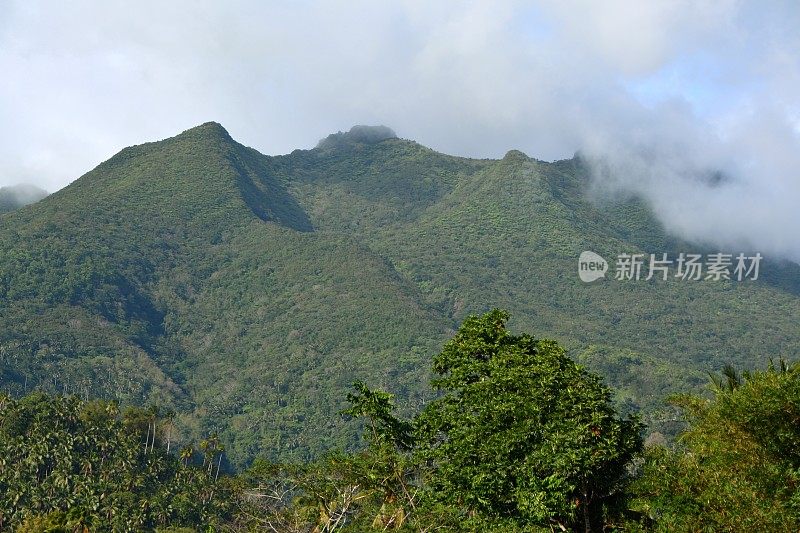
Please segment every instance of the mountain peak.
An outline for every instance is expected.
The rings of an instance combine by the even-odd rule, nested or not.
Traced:
[[[504,161],[526,161],[530,159],[526,154],[516,149],[511,149],[513,150],[508,151],[503,158]]]
[[[228,132],[219,122],[209,121],[184,131],[178,137],[191,137],[198,136],[196,137],[204,136],[202,137],[211,136],[221,137],[229,140],[233,140]]]
[[[313,230],[306,214],[294,198],[272,174],[269,157],[236,142],[218,122],[207,122],[169,138],[126,148],[65,188],[60,196],[71,198],[82,212],[90,196],[94,206],[101,206],[110,212],[125,213],[129,219],[157,222],[157,228],[151,232],[158,235],[162,228],[173,228],[179,225],[190,225],[195,235],[214,236],[239,224],[248,224],[254,217],[302,232]]]
[[[394,139],[398,138],[395,132],[389,127],[382,125],[375,126],[359,125],[355,125],[347,132],[339,132],[329,135],[325,138],[319,141],[317,148],[333,148],[345,144],[361,143],[362,144],[374,144],[389,139]]]

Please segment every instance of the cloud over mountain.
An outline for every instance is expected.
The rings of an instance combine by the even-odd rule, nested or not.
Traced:
[[[668,226],[685,236],[726,245],[756,247],[767,253],[800,258],[800,246],[793,237],[800,228],[798,171],[800,95],[800,10],[792,2],[634,2],[542,1],[532,4],[509,0],[498,2],[385,4],[329,2],[278,5],[253,2],[141,2],[134,11],[119,4],[85,1],[63,5],[16,1],[6,2],[0,22],[0,64],[6,83],[0,85],[0,117],[5,125],[0,140],[0,174],[13,181],[37,179],[47,189],[57,188],[123,147],[144,138],[158,138],[209,119],[220,120],[245,143],[270,153],[283,153],[353,124],[389,124],[403,136],[445,152],[480,157],[499,157],[512,147],[544,160],[564,158],[579,150],[597,163],[597,175],[611,177],[609,185],[645,195]],[[730,177],[713,188],[702,178],[718,172]]]

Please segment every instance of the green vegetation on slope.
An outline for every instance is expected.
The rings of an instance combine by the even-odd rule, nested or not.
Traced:
[[[669,237],[640,201],[600,202],[589,196],[588,173],[579,159],[546,164],[513,151],[501,160],[474,160],[443,155],[410,141],[365,132],[335,135],[316,148],[270,158],[235,142],[221,126],[210,122],[168,140],[127,148],[62,190],[33,205],[0,218],[0,389],[19,395],[34,389],[115,400],[123,404],[157,403],[176,410],[176,439],[187,441],[217,430],[228,449],[230,466],[243,467],[261,453],[273,459],[308,460],[336,447],[353,448],[358,433],[336,414],[345,406],[341,390],[357,378],[398,394],[405,416],[415,414],[430,398],[427,361],[466,315],[499,306],[512,311],[513,326],[553,338],[619,389],[616,405],[630,412],[641,410],[652,430],[673,435],[679,426],[661,401],[671,391],[698,389],[706,372],[729,362],[745,369],[764,364],[769,356],[792,356],[800,347],[796,322],[800,312],[800,271],[796,265],[763,264],[764,278],[757,282],[580,282],[575,272],[578,253],[589,248],[611,259],[621,252],[703,251]]]

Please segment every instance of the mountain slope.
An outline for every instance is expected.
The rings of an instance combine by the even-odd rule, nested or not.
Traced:
[[[0,340],[3,387],[18,392],[35,386],[137,403],[155,402],[176,408],[187,437],[196,438],[213,426],[223,430],[239,422],[235,415],[247,413],[249,430],[230,433],[232,457],[252,457],[257,449],[306,457],[327,447],[311,438],[319,427],[337,421],[344,390],[357,377],[368,379],[385,372],[388,380],[406,367],[396,383],[411,390],[426,380],[426,355],[442,339],[450,324],[419,303],[415,288],[402,280],[385,260],[350,238],[313,232],[306,213],[270,172],[271,159],[234,142],[218,124],[206,124],[164,141],[128,148],[41,203],[10,216],[0,231],[0,300]],[[386,360],[400,349],[416,351],[402,366]],[[354,437],[333,433],[332,442],[342,446]]]
[[[729,362],[740,367],[764,366],[771,359],[796,357],[800,347],[800,337],[795,326],[800,315],[800,268],[767,260],[762,266],[761,282],[682,281],[678,279],[622,282],[609,279],[585,285],[576,274],[578,255],[585,250],[594,250],[611,261],[620,253],[692,253],[715,252],[669,236],[642,202],[635,199],[614,202],[595,200],[590,194],[589,172],[578,158],[554,163],[538,162],[514,150],[501,160],[488,163],[456,182],[450,190],[411,222],[399,218],[392,224],[353,229],[375,250],[389,259],[408,280],[418,286],[429,304],[458,324],[465,315],[499,307],[512,311],[512,327],[558,338],[575,351],[575,356],[606,375],[616,387],[627,388],[633,374],[640,383],[647,383],[630,402],[630,408],[645,408],[648,413],[660,406],[669,382],[677,390],[704,385],[707,373]],[[309,212],[316,213],[325,194],[299,196]],[[631,362],[627,375],[608,361],[622,357]],[[595,344],[604,345],[605,360],[597,358]],[[326,218],[347,219],[326,209]],[[371,147],[376,152],[390,150],[382,144]],[[330,178],[313,183],[321,189]],[[389,170],[379,169],[376,174],[383,177]],[[378,153],[367,159],[381,159]]]
[[[619,253],[704,252],[667,235],[640,201],[600,202],[591,198],[588,172],[579,159],[544,164],[513,150],[501,160],[473,160],[439,154],[416,143],[362,127],[328,137],[316,148],[270,158],[235,142],[219,124],[207,123],[168,140],[127,148],[59,192],[26,209],[4,216],[0,237],[0,387],[18,393],[34,387],[111,398],[134,403],[155,402],[176,408],[183,441],[217,429],[223,436],[231,463],[241,466],[257,455],[301,459],[356,441],[357,432],[339,417],[348,385],[357,378],[394,391],[418,406],[431,396],[427,388],[429,359],[466,314],[500,306],[512,311],[512,327],[563,340],[578,358],[604,373],[621,390],[619,401],[630,409],[644,408],[655,428],[670,431],[657,413],[666,392],[700,387],[705,371],[729,362],[749,368],[781,356],[794,357],[800,347],[800,270],[793,264],[764,263],[762,279],[756,282],[620,281],[609,279],[585,285],[577,278],[577,256],[591,249],[612,260]]]

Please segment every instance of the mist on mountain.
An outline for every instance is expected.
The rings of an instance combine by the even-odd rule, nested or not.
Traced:
[[[36,202],[47,196],[48,192],[34,185],[28,184],[20,184],[12,186],[0,187],[0,213],[9,212],[19,208]]]
[[[799,268],[765,261],[759,281],[683,282],[679,279],[620,282],[611,276],[586,285],[576,273],[576,259],[587,249],[612,262],[619,253],[651,254],[704,251],[702,245],[681,239],[662,225],[646,201],[637,197],[597,201],[592,192],[592,168],[581,156],[548,164],[511,149],[502,159],[473,159],[448,155],[396,136],[386,128],[358,128],[331,136],[317,148],[271,157],[238,143],[218,122],[208,122],[170,138],[125,148],[50,197],[2,217],[0,236],[0,388],[20,395],[31,388],[114,400],[123,405],[160,404],[176,410],[176,440],[188,441],[217,430],[232,466],[244,466],[255,457],[307,460],[335,448],[353,448],[358,432],[341,422],[342,391],[359,378],[396,393],[410,411],[428,400],[429,359],[467,316],[498,307],[512,312],[512,327],[561,341],[579,361],[602,374],[617,391],[616,403],[625,411],[641,411],[652,430],[674,435],[669,416],[663,416],[663,398],[672,392],[697,390],[706,384],[706,372],[728,361],[742,368],[766,365],[770,356],[800,350],[795,317],[800,314]]]

